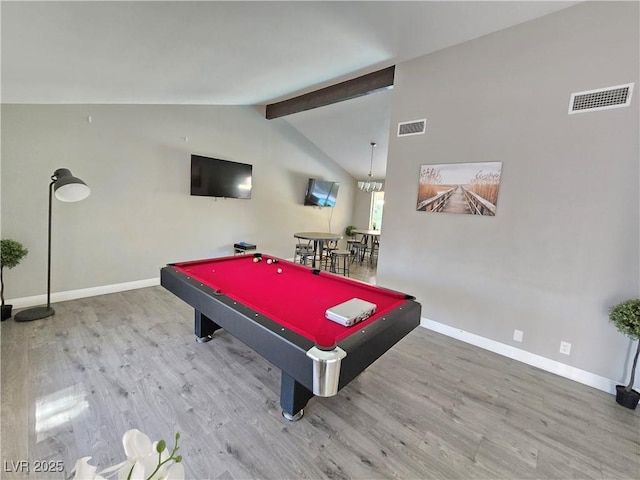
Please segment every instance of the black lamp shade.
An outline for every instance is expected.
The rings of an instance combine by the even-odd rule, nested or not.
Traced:
[[[55,181],[53,186],[55,195],[58,200],[66,202],[74,202],[82,200],[89,196],[90,192],[90,188],[81,180],[73,176],[69,170],[65,168],[55,170],[54,175]]]

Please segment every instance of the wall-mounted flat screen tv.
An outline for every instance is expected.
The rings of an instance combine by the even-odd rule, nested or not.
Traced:
[[[251,198],[252,182],[252,165],[196,155],[191,155],[191,195],[196,196],[204,196],[249,199]]]
[[[334,207],[336,202],[337,195],[340,183],[310,178],[308,181],[305,196],[304,205],[327,207]]]

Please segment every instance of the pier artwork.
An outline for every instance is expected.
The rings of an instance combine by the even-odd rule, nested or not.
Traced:
[[[501,175],[502,162],[482,162],[480,163],[470,163],[427,165],[421,165],[417,207],[418,211],[492,216],[496,215],[496,207]]]

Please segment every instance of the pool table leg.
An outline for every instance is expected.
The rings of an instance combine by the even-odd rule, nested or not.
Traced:
[[[212,337],[213,333],[221,327],[214,322],[209,318],[197,310],[195,312],[195,329],[196,341],[199,343],[204,343],[209,341]]]
[[[312,392],[282,370],[281,381],[281,393],[280,402],[282,409],[282,414],[285,419],[289,421],[296,421],[303,417],[304,411],[303,409],[311,398],[314,396]]]

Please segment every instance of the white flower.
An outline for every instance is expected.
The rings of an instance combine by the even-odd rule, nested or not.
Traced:
[[[136,429],[132,429],[124,433],[122,441],[125,453],[129,459],[137,459],[147,457],[152,451],[152,443],[149,437],[142,432]]]
[[[184,480],[185,476],[184,468],[182,463],[173,463],[167,470],[166,475],[158,478],[161,480]]]
[[[72,473],[75,472],[75,476],[72,478],[79,480],[106,480],[104,477],[96,473],[97,467],[91,465],[87,462],[93,457],[83,457],[77,461],[73,469],[72,468]]]
[[[146,434],[136,429],[132,429],[123,434],[123,445],[127,460],[117,465],[108,468],[96,474],[96,468],[88,464],[89,456],[78,460],[74,469],[76,471],[75,480],[103,480],[105,475],[110,476],[117,472],[118,480],[184,480],[184,468],[181,463],[181,456],[176,457],[172,456],[178,451],[177,442],[180,436],[176,433],[176,444],[172,452],[168,452],[164,440],[158,448],[159,442],[152,442]]]

